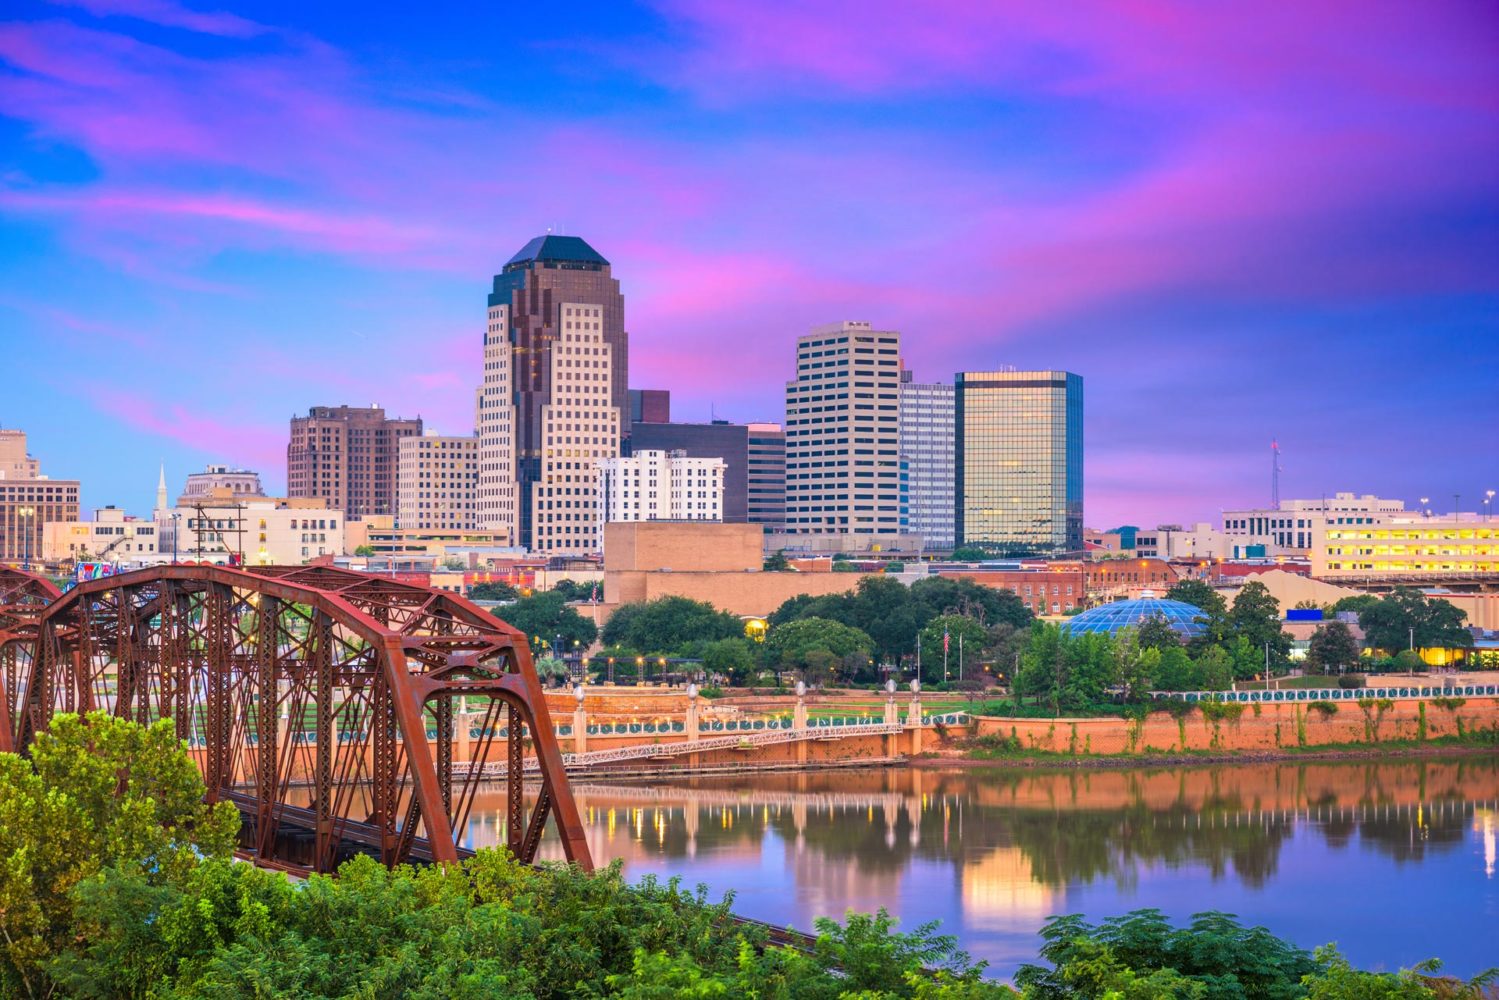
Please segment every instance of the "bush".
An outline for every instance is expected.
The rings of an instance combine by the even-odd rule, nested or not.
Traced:
[[[1322,715],[1324,719],[1329,718],[1338,712],[1339,706],[1335,703],[1330,701],[1320,700],[1310,703],[1307,707],[1309,712],[1315,711]]]
[[[1366,677],[1362,674],[1345,674],[1338,677],[1338,688],[1347,690],[1364,688],[1366,685]]]

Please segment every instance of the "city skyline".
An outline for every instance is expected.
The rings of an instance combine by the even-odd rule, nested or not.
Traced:
[[[419,22],[258,7],[260,21],[157,2],[94,0],[79,6],[26,5],[0,33],[6,172],[0,191],[0,332],[11,366],[0,425],[26,430],[47,474],[82,481],[82,508],[114,503],[145,515],[161,460],[173,484],[212,461],[253,468],[284,493],[286,419],[313,406],[376,403],[446,434],[469,433],[483,331],[473,298],[522,244],[550,228],[584,237],[611,261],[628,304],[631,387],[671,389],[677,419],[778,420],[797,338],[817,325],[858,319],[901,334],[906,363],[923,383],[1004,365],[1077,371],[1088,381],[1086,511],[1088,525],[1200,520],[1269,501],[1271,439],[1283,445],[1282,496],[1354,491],[1475,509],[1499,466],[1499,338],[1496,334],[1499,44],[1494,12],[1460,4],[1204,16],[1187,6],[1099,9],[1086,31],[1038,10],[940,7],[929,33],[901,6],[856,20],[801,7],[692,5],[601,9],[564,37],[527,14],[494,23],[423,10]],[[511,156],[517,129],[534,141],[534,152]],[[1169,58],[1138,42],[1147,27]],[[502,59],[480,39],[510,39]]]

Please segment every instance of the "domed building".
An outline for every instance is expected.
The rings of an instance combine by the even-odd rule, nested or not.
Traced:
[[[1204,635],[1206,614],[1202,609],[1184,602],[1158,598],[1147,593],[1139,598],[1114,602],[1090,609],[1075,616],[1061,626],[1063,631],[1073,635],[1102,632],[1114,634],[1126,627],[1138,627],[1141,622],[1155,618],[1162,618],[1184,640]]]

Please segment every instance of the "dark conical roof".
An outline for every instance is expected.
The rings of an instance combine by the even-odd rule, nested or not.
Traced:
[[[506,267],[517,264],[534,261],[567,262],[608,265],[608,261],[584,240],[574,236],[562,236],[549,234],[533,238],[507,262]]]

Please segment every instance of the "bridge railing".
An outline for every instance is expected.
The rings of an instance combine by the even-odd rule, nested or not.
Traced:
[[[1207,702],[1261,704],[1318,702],[1354,702],[1367,699],[1418,700],[1440,697],[1499,697],[1499,683],[1485,684],[1457,684],[1449,686],[1429,687],[1404,684],[1382,684],[1359,688],[1293,688],[1268,690],[1230,691],[1156,692],[1152,696],[1155,701]]]

